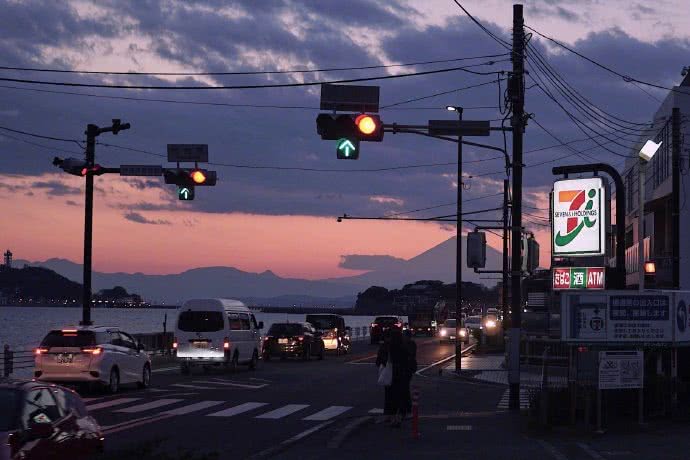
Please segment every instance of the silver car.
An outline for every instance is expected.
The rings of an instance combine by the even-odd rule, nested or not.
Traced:
[[[439,342],[441,343],[448,342],[452,342],[456,340],[456,328],[457,324],[456,319],[447,319],[438,330]],[[468,343],[470,334],[466,327],[465,328],[461,328],[459,332],[460,336],[460,342]]]
[[[87,327],[70,327],[49,332],[35,351],[35,363],[34,376],[36,380],[60,383],[86,383],[104,385],[109,392],[114,393],[118,391],[121,384],[135,383],[142,387],[149,387],[151,377],[151,361],[144,349],[130,334],[113,327]]]

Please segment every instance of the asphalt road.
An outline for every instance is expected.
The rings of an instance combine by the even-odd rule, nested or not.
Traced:
[[[377,374],[374,364],[377,346],[361,342],[354,344],[352,353],[342,356],[328,355],[324,361],[278,360],[262,363],[255,372],[242,367],[235,373],[211,372],[205,374],[199,370],[188,376],[181,376],[176,367],[169,365],[154,370],[151,389],[126,388],[114,396],[85,395],[90,411],[104,429],[106,440],[106,452],[125,452],[154,441],[160,441],[165,451],[191,450],[196,454],[216,452],[223,458],[247,458],[262,453],[267,456],[284,443],[304,439],[328,425],[340,424],[381,410],[383,403],[383,390],[376,383]],[[439,344],[437,339],[417,338],[419,369],[436,363],[453,355],[454,344]]]

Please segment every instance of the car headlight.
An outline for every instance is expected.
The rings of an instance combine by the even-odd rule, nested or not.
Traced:
[[[440,335],[442,336],[446,336],[447,334],[447,333],[446,329],[441,329],[440,331]]]
[[[487,320],[486,323],[486,327],[488,328],[492,328],[496,327],[496,322],[493,320]]]
[[[459,334],[461,337],[465,337],[467,332],[466,331],[465,329],[461,329]]]

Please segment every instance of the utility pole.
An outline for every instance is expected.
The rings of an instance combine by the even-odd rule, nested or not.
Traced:
[[[520,352],[522,300],[521,295],[521,267],[522,197],[523,144],[524,116],[524,28],[523,5],[516,3],[513,7],[513,43],[512,56],[513,70],[509,86],[513,112],[511,117],[513,152],[512,232],[511,295],[511,327],[509,331],[509,388],[510,392],[509,405],[511,410],[520,410]]]
[[[509,215],[509,180],[504,178],[504,190],[503,213],[503,256],[502,267],[503,271],[502,278],[502,306],[503,328],[507,323],[508,313],[509,309],[508,302],[508,290],[509,276],[508,272],[509,268],[509,258],[508,251],[509,231],[508,227]]]
[[[461,368],[462,348],[462,342],[460,338],[460,332],[464,325],[462,318],[462,234],[462,173],[463,144],[462,139],[461,130],[459,127],[458,134],[457,155],[458,155],[457,178],[457,198],[456,259],[456,310],[455,353],[455,366],[456,372],[460,372]],[[454,109],[458,114],[458,118],[461,123],[464,111],[462,107],[455,107]]]
[[[130,129],[130,123],[121,124],[119,119],[113,119],[113,124],[109,127],[100,128],[96,125],[92,124],[88,124],[85,133],[87,137],[86,148],[86,168],[87,172],[85,176],[85,214],[84,237],[83,268],[82,319],[80,325],[88,326],[93,324],[91,317],[91,298],[92,290],[91,286],[92,264],[92,240],[93,218],[93,190],[94,178],[92,173],[95,163],[95,141],[97,136],[105,132],[111,132],[116,135],[121,130]]]

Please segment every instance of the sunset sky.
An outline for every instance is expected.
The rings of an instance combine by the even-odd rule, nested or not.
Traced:
[[[44,139],[0,129],[0,249],[11,248],[16,258],[35,261],[58,257],[81,263],[83,238],[83,179],[63,173],[51,164],[53,156],[82,157],[81,142],[87,122],[105,126],[115,117],[133,126],[117,136],[103,134],[96,149],[97,163],[113,167],[123,164],[164,164],[167,143],[206,143],[219,178],[217,187],[198,188],[194,202],[178,202],[174,187],[156,178],[96,177],[94,222],[94,269],[108,272],[176,273],[194,267],[225,265],[252,272],[270,270],[281,276],[315,279],[352,275],[365,271],[345,268],[350,255],[387,255],[409,259],[455,235],[455,226],[435,223],[358,221],[335,222],[338,215],[377,216],[435,207],[404,216],[425,217],[455,214],[456,144],[404,134],[386,134],[382,143],[362,143],[359,161],[336,161],[334,141],[321,141],[316,131],[320,87],[237,90],[191,90],[177,91],[63,87],[0,81],[0,127],[64,140]],[[81,1],[49,2],[0,1],[0,66],[103,71],[175,72],[283,70],[365,66],[463,58],[471,60],[380,69],[238,76],[156,76],[69,74],[0,70],[0,78],[134,85],[242,85],[316,81],[389,75],[467,65],[480,72],[498,72],[511,69],[506,50],[468,19],[452,0],[254,1],[214,2],[132,1]],[[526,24],[627,75],[668,86],[680,83],[682,66],[690,64],[690,12],[684,0],[654,2],[536,0],[524,2]],[[525,225],[541,239],[541,266],[549,266],[548,201],[553,166],[586,162],[561,143],[588,137],[537,87],[527,90],[526,108],[552,135],[530,121],[525,136]],[[408,100],[491,81],[497,74],[446,73],[365,83],[381,86],[381,105],[397,104],[380,112],[383,121],[414,124],[455,116],[443,109],[448,104],[465,106],[465,119],[489,119],[501,126],[496,83],[412,102]],[[622,119],[647,123],[667,93],[630,84],[534,36],[529,43],[585,97]],[[502,205],[503,155],[494,151],[465,147],[464,186],[467,212]],[[512,2],[497,0],[460,2],[477,18],[503,39],[510,40]],[[593,159],[621,167],[622,159],[586,140],[571,145]],[[503,147],[503,137],[495,131],[491,137],[470,140]],[[488,212],[476,218],[500,218],[500,212]],[[500,249],[500,239],[490,235],[489,244]]]

